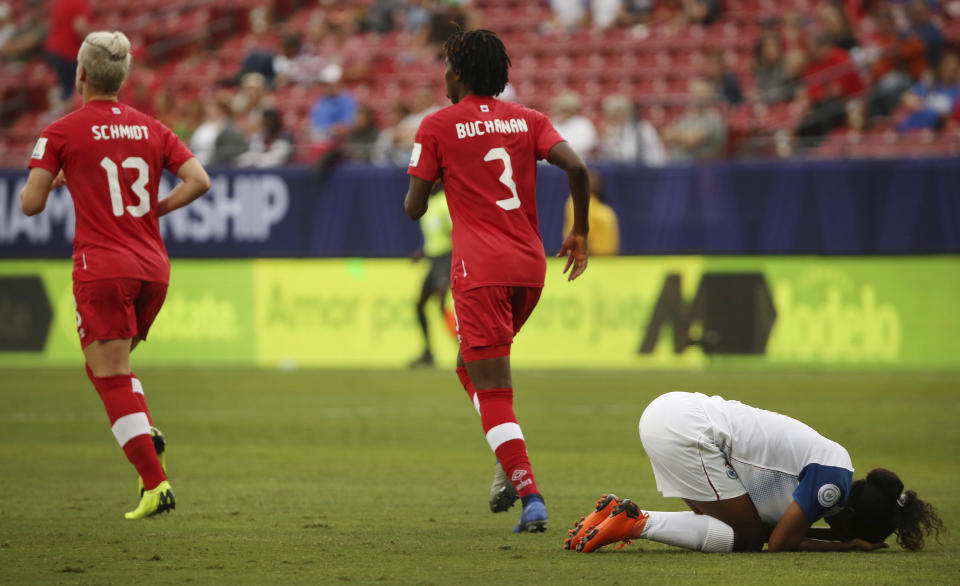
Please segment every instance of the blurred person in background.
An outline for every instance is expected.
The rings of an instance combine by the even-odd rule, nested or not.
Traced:
[[[667,160],[667,152],[654,126],[647,121],[636,117],[636,109],[630,100],[624,94],[612,94],[603,100],[604,123],[600,139],[597,159],[601,161],[634,164],[638,163],[648,166],[656,166],[664,164]]]
[[[130,42],[123,33],[99,31],[88,34],[79,48],[75,82],[84,106],[45,128],[29,160],[30,173],[20,196],[22,211],[30,217],[43,212],[52,189],[67,184],[75,208],[76,226],[73,242],[73,293],[76,309],[76,324],[87,373],[106,410],[116,440],[138,473],[139,505],[124,518],[138,519],[175,509],[175,498],[165,472],[165,438],[153,425],[141,381],[131,370],[130,353],[146,336],[166,297],[171,267],[159,230],[159,218],[196,200],[210,188],[210,179],[201,164],[170,130],[157,121],[116,99],[131,66]],[[166,169],[182,179],[162,201],[158,197],[159,180]],[[77,499],[76,489],[64,485],[65,506]]]
[[[246,73],[241,79],[241,89],[234,97],[232,105],[236,127],[245,135],[249,136],[260,129],[262,116],[265,111],[273,107],[273,99],[268,87],[266,78],[261,73]]]
[[[757,49],[753,71],[755,86],[751,94],[751,100],[763,102],[768,105],[790,101],[794,98],[799,81],[789,70],[783,46],[778,36],[774,35],[764,35],[760,40]]]
[[[12,34],[0,48],[0,62],[15,63],[25,62],[42,53],[47,32],[47,26],[44,11],[44,0],[28,0],[22,5],[24,10],[17,21]],[[14,17],[11,10],[11,23]]]
[[[423,118],[441,108],[435,103],[433,91],[428,87],[424,86],[416,89],[413,95],[410,111],[395,127],[394,136],[394,147],[408,152],[412,148],[417,130]]]
[[[275,75],[272,87],[279,88],[291,83],[307,83],[315,81],[316,77],[311,75],[311,62],[315,58],[306,51],[299,35],[293,34],[286,34],[281,41],[281,50],[273,57],[272,66]]]
[[[960,99],[960,60],[956,53],[947,53],[943,55],[932,79],[915,84],[911,89],[903,94],[902,106],[908,113],[905,118],[898,123],[897,130],[906,131],[925,129],[935,130],[940,128],[953,111]]]
[[[727,126],[725,121],[716,111],[713,106],[716,100],[712,85],[704,79],[696,78],[689,82],[689,96],[691,103],[686,112],[666,128],[663,137],[672,158],[681,161],[704,161],[718,159],[724,155],[727,138]]]
[[[919,80],[927,68],[925,45],[920,37],[908,32],[902,33],[897,28],[891,8],[887,5],[879,5],[870,16],[873,26],[873,32],[864,38],[861,49],[854,56],[868,70],[869,100],[869,115],[889,115],[899,103],[902,93]]]
[[[554,16],[552,27],[559,32],[575,30],[585,25],[589,25],[598,30],[604,30],[613,26],[621,16],[624,0],[550,0],[549,4]]]
[[[741,103],[743,100],[743,96],[739,81],[736,75],[729,70],[724,54],[720,51],[711,51],[707,57],[705,76],[708,81],[714,86],[714,93],[723,99],[726,103],[734,105]]]
[[[337,65],[332,64],[325,67],[321,75],[321,94],[309,111],[311,147],[311,157],[318,158],[330,153],[346,139],[355,123],[357,104],[352,94],[341,87],[342,69]]]
[[[457,332],[453,312],[447,308],[447,297],[450,287],[452,248],[452,223],[442,183],[438,181],[435,185],[428,201],[427,210],[419,220],[423,241],[423,248],[413,255],[414,262],[426,257],[429,264],[415,308],[424,343],[424,352],[410,364],[411,368],[434,366],[434,359],[430,344],[428,323],[425,308],[431,297],[435,297],[445,323],[455,337]]]
[[[376,119],[376,114],[372,107],[364,104],[358,107],[356,115],[356,121],[347,138],[344,148],[344,156],[349,160],[357,162],[373,162],[376,144],[380,134]]]
[[[637,503],[608,494],[601,497],[593,511],[575,525],[563,547],[589,553],[612,543],[639,538],[704,553],[759,552],[766,542],[768,552],[801,551],[814,552],[869,551],[889,547],[885,541],[894,532],[901,548],[917,552],[925,547],[925,537],[948,533],[934,507],[906,488],[900,478],[890,470],[875,467],[863,479],[853,480],[854,467],[847,449],[794,418],[719,397],[687,392],[670,392],[656,398],[645,409],[639,421],[639,436],[654,473],[657,490],[666,498],[681,498],[691,510],[680,512],[641,510]],[[822,518],[828,527],[811,527]]]
[[[858,44],[855,33],[842,4],[830,1],[821,3],[816,12],[816,20],[822,34],[828,37],[831,44],[836,47],[848,52],[852,51]]]
[[[386,127],[380,130],[374,149],[374,161],[378,164],[387,164],[404,165],[409,162],[410,152],[410,146],[404,146],[400,139],[399,125],[410,113],[410,109],[404,102],[398,101],[391,106],[388,112],[388,118]]]
[[[598,137],[596,129],[592,121],[588,118],[580,114],[581,103],[579,95],[572,91],[568,90],[563,92],[553,101],[552,108],[553,114],[552,121],[556,130],[569,144],[572,149],[586,160],[593,159],[593,153],[598,143]]]
[[[907,5],[907,12],[910,32],[917,35],[923,40],[926,50],[927,61],[930,67],[936,67],[939,63],[944,49],[945,41],[942,31],[932,20],[930,8],[926,0],[912,0]]]
[[[619,226],[616,213],[606,202],[605,192],[601,175],[595,169],[591,169],[589,175],[589,182],[590,200],[588,216],[588,222],[590,229],[587,240],[587,247],[592,256],[602,256],[617,255],[620,249]],[[572,197],[569,197],[565,205],[564,214],[564,224],[562,237],[569,233],[572,228],[574,219],[574,205]]]
[[[2,51],[5,46],[13,37],[16,32],[16,26],[13,20],[13,16],[12,9],[9,3],[5,2],[0,2],[0,51]]]
[[[60,90],[59,97],[62,104],[68,102],[73,92],[75,75],[77,66],[77,54],[84,38],[90,30],[90,20],[92,12],[88,0],[50,0],[49,7],[50,26],[45,42],[46,59],[58,78]]]
[[[803,77],[804,87],[799,99],[802,107],[806,112],[799,122],[796,133],[800,140],[800,146],[816,146],[822,138],[833,130],[843,125],[845,116],[845,100],[858,96],[864,89],[864,85],[856,66],[847,51],[835,46],[831,36],[822,33],[814,35],[811,45],[810,61],[807,65]]]
[[[250,137],[248,149],[237,157],[236,162],[237,166],[265,168],[286,165],[290,160],[294,151],[293,138],[290,132],[285,129],[281,117],[276,109],[270,108],[263,111],[260,122],[260,129]]]
[[[190,146],[198,160],[204,165],[231,165],[235,163],[237,157],[247,149],[246,138],[236,127],[233,122],[233,112],[230,100],[225,94],[215,98],[208,98],[205,103],[205,119],[193,132],[190,139]]]

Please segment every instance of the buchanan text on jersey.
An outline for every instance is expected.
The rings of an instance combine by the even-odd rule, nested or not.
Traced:
[[[494,133],[505,134],[516,134],[522,132],[528,132],[527,120],[521,118],[513,118],[506,120],[501,119],[470,121],[463,123],[455,123],[458,138],[460,139]]]

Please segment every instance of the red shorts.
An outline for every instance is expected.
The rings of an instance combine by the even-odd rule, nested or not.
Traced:
[[[457,321],[458,337],[462,354],[465,362],[508,356],[513,339],[534,309],[541,295],[542,287],[483,286],[464,291],[453,290],[454,310]]]
[[[82,349],[97,340],[104,340],[134,338],[146,339],[147,334],[164,301],[168,284],[157,282],[143,281],[136,279],[108,279],[83,282],[74,281],[74,294],[77,317],[77,327]]]

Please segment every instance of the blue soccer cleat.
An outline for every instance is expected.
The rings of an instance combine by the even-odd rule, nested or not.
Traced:
[[[546,531],[548,519],[546,507],[543,501],[538,498],[532,498],[523,508],[519,523],[512,531],[516,533],[527,532],[533,533]]]

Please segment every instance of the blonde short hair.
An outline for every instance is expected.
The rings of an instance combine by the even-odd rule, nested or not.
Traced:
[[[87,35],[82,44],[77,57],[78,63],[86,72],[86,82],[98,90],[110,94],[118,93],[129,71],[131,63],[131,44],[126,35],[118,31],[97,31]]]

